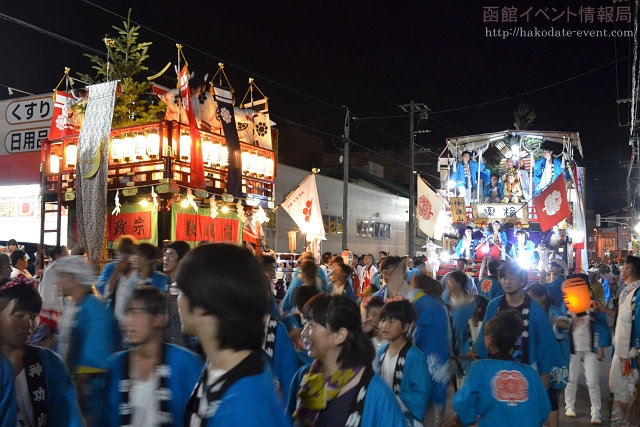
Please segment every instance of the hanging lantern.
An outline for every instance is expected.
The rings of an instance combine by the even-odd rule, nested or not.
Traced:
[[[152,159],[156,159],[159,157],[160,149],[160,138],[159,133],[153,132],[146,135],[146,149],[148,156]]]
[[[211,157],[213,145],[212,141],[208,139],[203,139],[202,143],[203,161],[205,165],[210,166],[212,165],[212,157]]]
[[[73,168],[76,166],[77,162],[77,152],[78,148],[74,143],[73,145],[72,143],[67,145],[65,149],[65,166],[68,168]]]
[[[243,175],[248,175],[250,172],[250,153],[244,150],[241,154],[242,172]]]
[[[136,160],[144,160],[147,154],[147,139],[143,134],[139,134],[135,136],[135,156]]]
[[[254,152],[251,152],[249,156],[250,165],[249,166],[249,170],[253,177],[254,176],[258,176],[260,167],[259,166],[260,162],[258,154]]]
[[[221,167],[220,161],[221,163],[220,152],[221,148],[220,144],[216,143],[212,143],[209,149],[210,166],[217,168]]]
[[[50,155],[49,166],[49,173],[52,174],[58,174],[60,171],[60,159],[56,154],[52,154]]]
[[[564,296],[564,300],[568,310],[576,314],[585,312],[591,307],[591,297],[588,283],[582,278],[578,277],[574,277],[564,281],[562,284],[562,291]]]
[[[132,136],[126,136],[122,142],[122,148],[123,158],[126,163],[132,161],[135,155],[135,138]]]
[[[186,162],[190,161],[191,142],[191,138],[189,134],[182,134],[179,141],[180,145],[179,146],[179,153],[180,159]]]
[[[228,167],[228,148],[225,146],[220,145],[218,153],[219,153],[220,165],[221,168],[225,168]]]
[[[114,163],[118,163],[122,161],[124,153],[123,152],[123,140],[120,138],[113,138],[110,145],[111,149],[111,158]]]
[[[274,172],[274,162],[272,158],[269,158],[265,157],[266,161],[265,160],[264,173],[265,178],[269,179],[273,178]]]

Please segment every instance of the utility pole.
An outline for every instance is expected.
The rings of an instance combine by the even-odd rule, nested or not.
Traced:
[[[348,248],[348,193],[349,169],[349,147],[350,139],[349,141],[350,129],[350,112],[347,106],[344,127],[344,135],[343,137],[344,141],[343,164],[343,204],[342,237],[342,248],[343,250]]]
[[[409,158],[410,167],[409,186],[409,219],[408,242],[408,256],[414,256],[415,252],[415,238],[416,234],[415,219],[416,180],[415,161],[415,133],[424,133],[424,131],[414,131],[415,125],[414,121],[416,113],[419,113],[419,119],[427,119],[430,110],[424,103],[417,103],[411,100],[409,104],[403,104],[398,107],[404,111],[409,113],[409,139],[410,143]]]

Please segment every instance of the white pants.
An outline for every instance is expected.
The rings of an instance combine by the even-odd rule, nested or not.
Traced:
[[[612,359],[609,377],[609,386],[610,390],[614,395],[614,400],[624,404],[628,403],[633,393],[634,387],[634,378],[638,378],[638,371],[635,369],[632,370],[631,375],[627,376],[623,376],[621,370],[621,364],[620,357],[614,352]]]
[[[596,353],[589,351],[581,351],[570,355],[569,376],[568,382],[565,391],[565,409],[570,409],[575,411],[575,403],[577,387],[583,370],[585,377],[591,403],[591,416],[600,416],[601,406],[601,394],[599,382],[599,364]]]

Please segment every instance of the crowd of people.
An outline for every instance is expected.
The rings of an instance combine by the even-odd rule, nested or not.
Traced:
[[[640,306],[635,303],[640,285],[640,258],[628,256],[622,265],[601,263],[590,268],[588,274],[572,274],[562,259],[551,260],[552,281],[530,284],[528,272],[514,262],[483,259],[480,281],[465,273],[466,261],[437,281],[425,271],[424,259],[378,253],[344,257],[327,252],[316,260],[311,252],[302,253],[283,299],[275,299],[275,257],[230,244],[204,243],[194,248],[181,241],[170,242],[162,249],[123,235],[114,244],[114,260],[99,267],[85,259],[82,248],[55,247],[44,270],[28,275],[21,255],[0,254],[0,426],[338,426],[410,426],[435,425],[522,426],[559,425],[560,414],[576,418],[576,388],[584,374],[589,392],[591,424],[602,424],[601,393],[598,378],[604,348],[614,345],[609,384],[614,397],[612,425],[626,425],[639,376],[636,360],[640,346]],[[562,289],[568,285],[589,288],[588,309],[574,314],[565,303]]]

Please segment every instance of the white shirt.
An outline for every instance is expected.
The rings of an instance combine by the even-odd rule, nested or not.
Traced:
[[[390,388],[393,386],[393,381],[398,357],[398,353],[394,356],[389,356],[388,351],[384,358],[380,367],[380,375]]]
[[[130,390],[129,396],[132,407],[132,425],[142,427],[155,427],[157,424],[156,417],[159,409],[158,402],[154,396],[159,385],[159,379],[154,371],[146,381],[134,380]]]
[[[25,426],[30,427],[36,427],[35,421],[33,415],[33,407],[30,392],[29,392],[24,368],[22,369],[19,375],[15,379],[14,383],[16,392],[16,397],[18,409],[18,419],[17,426],[21,427]]]
[[[619,357],[627,359],[630,348],[632,316],[631,308],[634,292],[640,285],[640,280],[639,280],[627,285],[620,295],[618,312],[614,338],[614,353]]]

